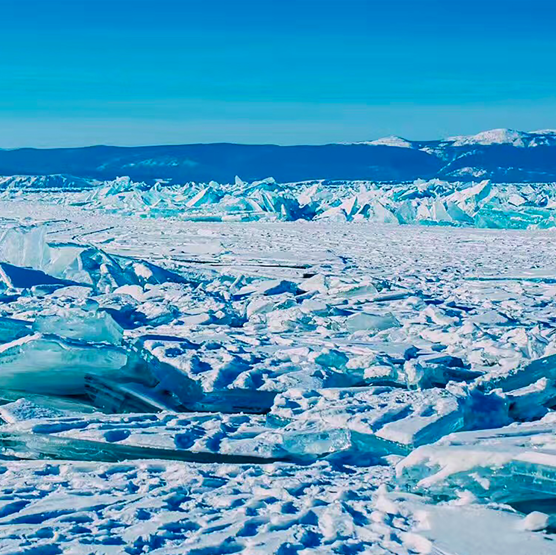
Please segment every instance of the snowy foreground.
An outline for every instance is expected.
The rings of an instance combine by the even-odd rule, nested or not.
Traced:
[[[344,204],[342,218],[312,218],[318,221],[187,221],[174,212],[143,210],[143,192],[135,194],[137,214],[128,200],[120,205],[105,192],[5,194],[0,209],[0,553],[65,553],[280,554],[430,553],[440,555],[538,555],[556,553],[556,304],[555,232],[535,220],[527,229],[478,229],[475,218],[486,195],[484,183],[472,194],[470,218],[450,226],[397,225],[344,216],[362,201]],[[517,185],[499,202],[514,214],[540,214]]]

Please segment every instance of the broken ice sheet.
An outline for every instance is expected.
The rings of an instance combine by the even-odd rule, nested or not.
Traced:
[[[164,458],[172,458],[171,449],[192,449],[204,452],[257,457],[264,459],[311,459],[341,452],[354,452],[366,456],[379,457],[392,454],[405,454],[416,446],[433,441],[439,437],[463,426],[463,412],[456,398],[441,390],[428,390],[424,392],[406,392],[392,388],[365,388],[346,390],[323,390],[319,392],[291,391],[278,396],[268,418],[243,415],[195,414],[123,415],[52,419],[42,418],[37,422],[32,412],[29,420],[14,426],[0,428],[5,438],[4,444],[10,447],[21,433],[23,444],[44,450],[45,454],[54,455],[44,437],[32,439],[29,434],[46,434],[50,437],[64,438],[64,446],[70,438],[103,443],[121,443],[133,448],[168,449]]]
[[[535,508],[535,503],[553,499],[556,494],[556,414],[552,413],[537,422],[513,424],[506,427],[483,431],[453,433],[435,443],[418,448],[397,465],[398,482],[412,490],[445,498],[451,498],[464,491],[469,491],[478,499],[515,504],[527,509]]]
[[[390,454],[406,454],[419,445],[431,442],[455,430],[461,429],[464,424],[464,412],[456,397],[443,390],[433,389],[422,391],[410,391],[389,387],[368,387],[344,389],[326,389],[318,391],[291,390],[278,396],[268,417],[270,422],[283,425],[284,447],[291,452],[301,455],[307,452],[322,453],[353,449],[379,456]]]
[[[540,418],[549,412],[549,408],[553,408],[556,404],[556,384],[551,380],[545,377],[540,379],[533,383],[524,387],[513,390],[507,393],[509,405],[509,413],[514,420],[523,421],[530,421]]]
[[[45,334],[54,334],[64,338],[81,340],[85,342],[98,343],[106,343],[117,346],[122,344],[123,336],[123,330],[113,319],[110,315],[105,312],[92,313],[88,311],[73,310],[64,314],[39,316],[34,320],[33,327],[36,331]]]
[[[349,316],[346,320],[346,327],[349,332],[366,331],[381,331],[401,326],[399,322],[393,314],[385,314],[383,315],[362,312]]]
[[[21,398],[13,402],[0,405],[0,417],[4,422],[12,424],[21,421],[38,419],[59,418],[67,416],[67,412],[50,407],[43,403],[37,404],[25,398]]]
[[[0,239],[0,280],[8,286],[16,288],[29,288],[35,285],[55,285],[59,286],[88,285],[100,293],[106,293],[124,285],[147,283],[160,283],[166,281],[185,281],[182,277],[144,261],[140,262],[110,255],[104,251],[95,247],[73,243],[56,243],[47,241],[46,226],[12,227],[4,231]]]
[[[26,458],[68,458],[71,453],[79,460],[116,460],[157,458],[203,462],[269,463],[279,460],[287,460],[288,456],[278,444],[268,441],[269,432],[263,416],[233,414],[229,415],[192,413],[184,414],[173,413],[112,415],[98,413],[92,414],[57,410],[29,401],[21,399],[0,407],[0,416],[5,415],[6,424],[0,426],[0,450],[3,454]]]
[[[127,356],[122,349],[106,345],[102,346],[68,342],[53,336],[46,336],[36,333],[0,345],[0,387],[8,389],[27,391],[34,393],[67,395],[84,393],[85,389],[85,376],[88,372],[92,374],[113,373],[119,371],[126,365]]]
[[[545,378],[552,380],[556,379],[556,355],[550,355],[546,357],[539,358],[521,366],[513,368],[507,370],[501,369],[488,373],[481,377],[477,382],[478,387],[487,391],[499,388],[505,391],[509,391],[529,386],[540,379]]]

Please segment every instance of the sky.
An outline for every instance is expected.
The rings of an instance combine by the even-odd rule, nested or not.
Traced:
[[[97,144],[133,145],[220,142],[293,144],[315,144],[369,140],[388,135],[424,140],[504,127],[525,130],[556,128],[556,1],[550,0],[42,0],[0,0],[0,148],[79,146]]]

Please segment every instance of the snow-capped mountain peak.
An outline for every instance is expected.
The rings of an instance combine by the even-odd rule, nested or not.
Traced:
[[[556,129],[541,129],[543,130],[538,130],[530,131],[529,134],[534,135],[552,135],[556,136]]]
[[[450,137],[445,141],[452,143],[451,146],[485,145],[504,144],[510,144],[517,147],[525,147],[526,145],[527,133],[514,130],[501,128],[484,131],[474,135],[458,136]]]
[[[481,132],[475,135],[457,136],[451,137],[442,141],[442,145],[453,147],[457,147],[479,145],[483,146],[500,145],[508,145],[520,148],[526,148],[556,144],[556,131],[548,129],[526,132],[509,129],[494,129]]]
[[[346,145],[359,145],[382,146],[389,146],[401,148],[414,148],[413,142],[406,139],[402,137],[392,135],[369,141],[348,142],[340,143]]]
[[[361,144],[373,146],[388,146],[400,148],[418,149],[430,153],[437,153],[447,148],[456,147],[504,145],[508,145],[519,148],[525,148],[556,144],[556,130],[549,129],[527,132],[503,128],[481,131],[473,135],[452,136],[438,141],[413,141],[394,135],[372,140],[346,144]]]
[[[365,144],[381,146],[390,146],[402,148],[412,148],[413,146],[412,142],[402,137],[396,136],[389,136],[381,138],[375,140],[366,142]]]

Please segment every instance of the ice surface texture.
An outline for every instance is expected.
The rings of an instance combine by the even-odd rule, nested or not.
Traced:
[[[338,200],[344,212],[355,216],[360,199],[346,201],[351,185],[328,189],[322,184],[283,187],[272,182],[184,188],[141,188],[125,179],[110,184],[111,191],[39,193],[31,191],[0,204],[0,378],[0,484],[0,549],[7,553],[38,547],[52,553],[329,553],[554,553],[554,445],[556,393],[555,273],[551,230],[474,230],[475,216],[494,198],[491,185],[482,183],[445,192],[471,219],[454,226],[397,226],[384,211],[381,223],[354,218],[319,217]],[[299,221],[191,222],[191,214],[221,215],[223,206],[234,206],[234,191],[242,191],[239,214]],[[422,191],[440,191],[444,185],[428,183]],[[420,186],[399,185],[387,190],[414,190]]]

